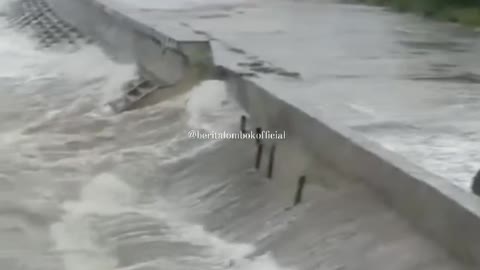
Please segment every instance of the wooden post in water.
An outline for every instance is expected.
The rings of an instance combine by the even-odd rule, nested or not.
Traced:
[[[475,195],[480,196],[480,170],[479,170],[474,177],[473,180],[471,187],[471,188],[472,191]]]
[[[301,203],[302,199],[303,191],[306,181],[306,176],[301,176],[298,181],[297,188],[294,201],[294,206],[296,206]]]
[[[257,146],[257,151],[255,164],[255,168],[258,170],[260,168],[262,155],[263,151],[263,144],[261,143],[260,142]]]
[[[246,133],[246,123],[247,119],[245,115],[243,115],[241,116],[240,129],[241,133],[244,134]]]
[[[257,127],[256,129],[255,136],[256,134],[255,140],[256,138],[256,143],[259,144],[261,144],[261,140],[260,136],[262,133],[262,129],[261,127]]]
[[[275,158],[276,146],[277,145],[273,144],[270,150],[269,161],[268,167],[267,176],[269,179],[272,179],[273,173],[274,164]]]

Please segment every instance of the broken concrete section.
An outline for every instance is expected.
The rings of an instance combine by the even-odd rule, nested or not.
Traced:
[[[119,113],[130,109],[139,101],[155,91],[160,91],[164,88],[171,87],[168,85],[160,86],[152,81],[144,78],[139,78],[130,82],[122,89],[125,93],[121,97],[107,103],[112,109],[115,113]]]

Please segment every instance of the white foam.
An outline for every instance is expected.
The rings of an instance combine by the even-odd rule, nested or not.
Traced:
[[[203,258],[208,264],[221,265],[229,269],[246,270],[277,270],[281,269],[270,256],[265,255],[251,260],[245,258],[256,250],[252,245],[229,242],[218,237],[214,234],[205,230],[202,226],[185,221],[175,207],[159,198],[158,203],[145,209],[136,207],[136,194],[133,189],[117,177],[111,174],[101,174],[94,178],[83,187],[78,201],[64,202],[63,206],[65,213],[60,221],[52,225],[50,230],[51,236],[55,244],[55,249],[62,257],[67,270],[112,270],[117,269],[117,258],[113,257],[107,247],[97,242],[95,232],[91,230],[91,226],[89,217],[93,215],[113,215],[136,212],[141,215],[153,218],[169,227],[169,232],[163,236],[167,240],[178,242],[187,242],[193,245],[205,248],[208,252],[208,257]],[[162,258],[163,264],[170,263],[166,258]],[[144,262],[144,264],[151,264],[156,262]]]
[[[108,255],[108,250],[103,250],[94,242],[94,236],[90,230],[88,222],[82,218],[72,215],[68,215],[63,217],[62,221],[51,226],[50,232],[55,244],[55,249],[61,254],[66,270],[115,270],[117,263],[114,257]]]
[[[365,114],[373,118],[376,118],[378,114],[373,108],[365,105],[359,104],[349,103],[351,104],[347,104],[349,107],[357,112]]]
[[[84,95],[94,93],[98,95],[103,93],[105,97],[101,97],[98,101],[104,101],[112,95],[112,91],[120,91],[120,85],[133,77],[134,65],[119,64],[109,59],[99,47],[95,46],[85,46],[72,53],[64,51],[43,50],[39,50],[35,41],[23,32],[19,32],[2,25],[3,20],[0,20],[0,34],[5,41],[0,43],[0,56],[4,65],[0,65],[0,78],[14,79],[22,83],[22,87],[17,87],[17,91],[28,93],[40,89],[30,84],[42,81],[51,81],[56,79],[60,79],[86,88],[78,87],[65,88],[65,93],[78,91]],[[95,89],[96,85],[92,83],[107,79],[107,82],[102,89]],[[0,7],[2,3],[0,0]]]
[[[256,259],[250,260],[244,260],[236,262],[233,262],[233,266],[231,266],[231,269],[238,270],[291,270],[291,268],[284,268],[278,265],[272,257],[268,254],[254,258]]]
[[[80,200],[76,202],[67,202],[64,204],[64,208],[67,212],[79,215],[97,214],[104,215],[122,213],[125,207],[131,206],[136,201],[136,194],[133,189],[126,184],[117,177],[111,174],[101,174],[84,186],[81,192]]]
[[[108,215],[121,213],[130,207],[136,201],[136,194],[128,185],[112,174],[101,174],[93,179],[82,189],[80,197],[78,201],[65,202],[63,206],[65,213],[60,222],[53,224],[50,230],[51,236],[54,241],[56,250],[63,255],[62,257],[67,270],[111,270],[116,269],[117,260],[109,254],[107,247],[103,247],[95,241],[95,234],[90,228],[89,215]]]
[[[81,193],[81,197],[82,201],[87,201],[97,203],[104,206],[105,205],[126,206],[132,204],[135,200],[135,192],[126,184],[120,180],[116,176],[109,174],[101,174],[95,178],[89,183],[84,187]]]
[[[191,128],[202,129],[212,131],[223,131],[228,124],[235,120],[234,116],[240,114],[241,110],[240,108],[227,93],[225,82],[213,80],[205,81],[192,89],[187,104],[187,111],[190,117],[188,123]]]
[[[1,12],[5,11],[8,6],[8,4],[12,3],[13,2],[15,1],[13,0],[0,0],[0,12]]]
[[[252,245],[236,243],[232,243],[224,240],[207,231],[201,225],[184,223],[177,221],[170,224],[175,230],[175,239],[179,240],[183,240],[196,245],[208,247],[212,256],[223,258],[227,258],[230,260],[239,260],[252,253],[255,249]]]
[[[101,105],[105,105],[106,103],[123,96],[124,92],[123,93],[122,89],[127,82],[133,78],[135,78],[136,67],[133,65],[117,65],[111,69],[107,77],[106,83],[102,87],[101,91],[103,94],[101,101]]]
[[[225,103],[227,96],[226,98],[225,86],[222,82],[216,81],[206,81],[195,87],[190,91],[190,96],[187,103],[187,111],[190,115],[189,124],[190,126],[198,128],[203,128],[208,129],[209,125],[208,118],[214,116],[221,106],[224,101]]]
[[[0,133],[0,145],[5,146],[10,146],[15,143],[16,143],[22,139],[21,131],[16,130],[12,130],[14,131],[4,132]]]
[[[174,212],[171,210],[176,208],[163,200],[158,200],[161,201],[160,205],[156,204],[154,210],[140,211],[138,212],[144,215],[159,219],[162,223],[166,223],[171,230],[165,237],[171,241],[182,241],[206,248],[209,252],[209,257],[204,259],[211,263],[222,265],[227,269],[244,270],[290,270],[285,268],[280,267],[271,256],[267,254],[250,259],[246,257],[255,252],[256,248],[252,245],[248,244],[231,242],[223,239],[211,232],[206,231],[203,226],[196,224],[190,223],[184,220],[178,210]]]
[[[115,63],[104,54],[101,49],[95,46],[86,46],[73,53],[67,53],[61,52],[57,53],[51,52],[52,58],[49,62],[44,64],[49,66],[56,67],[54,70],[63,76],[65,76],[69,79],[77,79],[86,80],[99,77],[101,75],[105,75],[111,73],[110,68],[118,64]]]
[[[0,43],[0,51],[2,62],[7,64],[0,65],[0,76],[4,78],[22,78],[26,80],[35,78],[39,70],[36,69],[38,63],[46,62],[48,61],[44,61],[50,57],[46,54],[36,50],[35,45],[25,34],[16,32],[9,28],[5,28],[0,25],[0,34],[4,41]]]

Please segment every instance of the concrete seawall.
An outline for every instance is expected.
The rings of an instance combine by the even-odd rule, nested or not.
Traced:
[[[70,1],[58,0],[49,0],[47,1],[55,12],[61,17],[98,41],[109,55],[116,60],[121,62],[128,61],[134,61],[147,73],[168,84],[178,83],[188,72],[186,68],[195,67],[203,72],[208,72],[208,67],[212,65],[211,49],[206,38],[196,35],[189,35],[187,40],[179,33],[172,37],[141,24],[129,17],[99,1],[91,0]]]
[[[476,232],[480,227],[480,215],[478,199],[438,177],[413,164],[394,153],[387,151],[376,144],[341,126],[334,124],[326,119],[313,118],[299,109],[274,96],[258,85],[248,81],[232,72],[227,71],[224,76],[238,100],[261,126],[276,130],[286,130],[288,136],[314,155],[350,178],[357,179],[366,183],[388,204],[428,235],[439,242],[463,261],[475,265],[480,265],[480,239]]]
[[[254,125],[273,130],[285,130],[289,138],[316,157],[346,176],[367,183],[380,197],[425,234],[432,238],[466,264],[480,267],[480,236],[477,232],[480,228],[480,201],[472,195],[463,191],[444,180],[367,140],[357,134],[326,119],[315,118],[274,95],[260,82],[235,73],[230,66],[216,67],[215,77],[226,81],[231,92],[250,115]],[[170,83],[179,82],[191,70],[207,70],[203,77],[211,77],[215,64],[212,49],[208,38],[179,25],[150,26],[138,19],[138,14],[129,14],[127,10],[118,5],[110,5],[107,1],[85,0],[48,0],[53,9],[62,17],[99,41],[109,54],[120,61],[135,61],[139,66],[158,79]]]

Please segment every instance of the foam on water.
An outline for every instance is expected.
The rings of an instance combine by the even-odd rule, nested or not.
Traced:
[[[232,269],[237,270],[290,270],[294,270],[290,268],[285,268],[281,267],[274,261],[270,255],[262,255],[253,260],[247,260],[241,261],[233,266]]]
[[[14,31],[6,26],[5,20],[0,20],[0,34],[4,37],[4,41],[0,43],[0,53],[4,62],[10,65],[2,65],[0,68],[0,78],[15,78],[19,77],[27,80],[34,79],[35,74],[39,72],[36,68],[37,63],[46,63],[45,59],[49,57],[48,54],[43,53],[35,49],[34,43],[26,36]]]
[[[221,131],[228,127],[225,125],[233,120],[235,116],[239,116],[242,110],[238,104],[227,94],[225,82],[212,80],[210,81],[204,81],[192,89],[187,102],[186,110],[190,117],[188,123],[192,128],[201,129],[209,131]]]
[[[109,250],[95,242],[95,232],[91,230],[89,215],[109,215],[121,213],[132,206],[135,200],[135,192],[126,184],[115,176],[110,174],[102,174],[94,178],[83,187],[79,200],[75,201],[66,202],[62,205],[65,213],[59,222],[52,225],[50,230],[51,236],[55,243],[55,247],[56,251],[61,253],[67,270],[111,270],[115,269],[117,263],[115,258],[109,254]]]
[[[164,235],[160,235],[158,239],[174,242],[185,242],[195,246],[202,247],[208,251],[203,258],[197,258],[197,263],[201,261],[209,265],[217,265],[218,269],[257,270],[276,270],[281,269],[268,254],[252,259],[245,258],[256,250],[252,245],[233,243],[224,240],[204,230],[202,226],[183,220],[183,214],[172,204],[159,197],[153,207],[137,204],[138,195],[135,190],[115,175],[105,173],[95,177],[82,188],[81,195],[77,201],[71,201],[63,203],[63,208],[65,212],[60,221],[51,226],[50,232],[55,245],[56,252],[61,253],[67,270],[108,270],[119,269],[117,258],[111,254],[111,247],[102,245],[98,240],[98,235],[92,228],[93,217],[108,217],[126,215],[134,213],[140,216],[151,218],[161,224],[165,224],[168,228]],[[143,262],[138,265],[128,266],[121,269],[132,269],[150,264],[161,266],[176,263],[163,257],[151,262]]]

